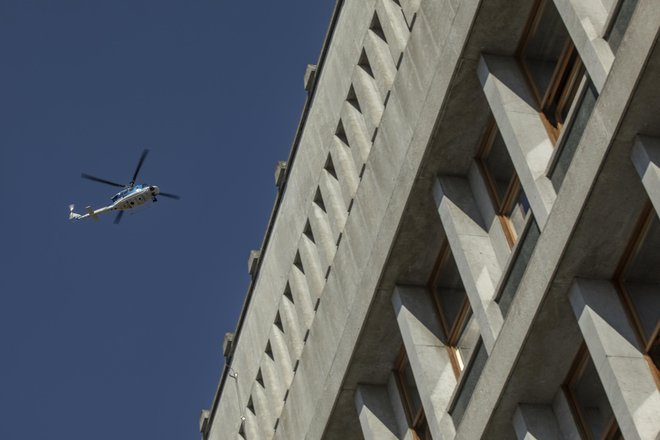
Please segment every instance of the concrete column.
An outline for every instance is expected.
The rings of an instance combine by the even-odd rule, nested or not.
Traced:
[[[394,0],[379,0],[376,4],[376,12],[379,17],[383,31],[387,39],[390,52],[395,63],[399,60],[406,46],[408,38],[410,33],[401,7],[396,4]]]
[[[295,305],[288,297],[283,296],[280,302],[279,312],[283,327],[287,346],[291,361],[293,364],[299,358],[302,351],[303,345],[302,339],[304,334],[301,330],[300,323],[297,318]]]
[[[388,377],[387,390],[389,396],[394,417],[398,431],[398,438],[404,440],[417,440],[411,429],[409,427],[407,418],[403,404],[403,398],[400,393],[394,374],[393,373]]]
[[[554,152],[554,148],[536,108],[533,104],[535,101],[514,58],[483,54],[479,62],[478,71],[483,90],[523,188],[528,199],[538,225],[543,229],[557,195],[551,181],[546,174],[548,164]]]
[[[560,432],[551,406],[540,404],[519,404],[514,414],[513,421],[514,428],[518,440],[564,440]]]
[[[334,137],[330,150],[338,179],[339,183],[341,187],[344,200],[347,202],[354,198],[359,181],[358,172],[352,159],[350,149],[338,139]]]
[[[312,203],[309,210],[308,219],[311,230],[320,258],[322,271],[325,272],[331,263],[335,253],[336,249],[335,245],[336,241],[332,228],[330,226],[330,221],[326,213],[315,204]]]
[[[440,339],[441,330],[435,306],[429,293],[425,288],[415,287],[396,286],[392,299],[395,313],[408,358],[427,419],[433,438],[453,438],[453,426],[441,425],[440,421],[447,408],[457,383],[447,349]]]
[[[503,323],[503,318],[499,307],[493,299],[497,285],[502,273],[488,233],[485,228],[466,178],[452,177],[439,177],[434,186],[434,195],[440,217],[471,306],[480,328],[482,339],[488,353],[491,352]]]
[[[304,275],[313,301],[315,304],[316,299],[320,297],[325,283],[324,275],[317,249],[315,244],[305,236],[302,236],[299,245],[299,252],[304,271]]]
[[[660,215],[660,139],[654,137],[638,136],[635,140],[632,152],[631,160],[641,179],[644,187],[658,215]]]
[[[602,37],[604,33],[608,14],[600,0],[553,0],[562,18],[570,36],[596,89],[601,92],[614,60],[614,56],[607,42]]]
[[[421,0],[398,0],[401,5],[403,13],[409,28],[412,27],[414,17],[416,13],[420,6]]]
[[[283,398],[285,390],[285,385],[283,379],[280,375],[280,372],[276,365],[274,360],[267,355],[264,355],[261,364],[261,368],[268,408],[269,417],[267,426],[272,429],[274,428],[274,424],[282,409],[283,403]]]
[[[559,429],[564,440],[582,440],[582,437],[576,425],[570,404],[563,390],[559,389],[555,395],[552,405]]]
[[[245,411],[245,420],[243,424],[244,427],[245,437],[248,440],[257,439],[261,438],[260,426],[259,427],[257,418],[249,409]]]
[[[362,430],[365,440],[398,440],[396,423],[390,402],[386,387],[381,385],[358,385],[355,395],[355,405]]]
[[[341,113],[341,119],[348,141],[349,146],[351,149],[356,168],[359,170],[366,161],[371,147],[371,140],[368,134],[364,116],[353,106],[347,102],[344,102]]]
[[[389,47],[388,43],[379,36],[371,29],[366,35],[364,42],[364,50],[369,60],[379,92],[381,100],[384,100],[391,87],[396,75],[396,60],[392,58],[392,54]]]
[[[376,85],[375,79],[360,66],[356,66],[352,80],[353,87],[362,112],[364,116],[368,134],[369,140],[380,123],[384,109],[384,105]]]
[[[656,439],[660,434],[660,394],[648,364],[640,351],[636,336],[614,286],[609,281],[576,279],[570,289],[569,297],[590,354],[622,433],[627,440]]]
[[[327,172],[323,172],[319,181],[319,187],[322,194],[331,228],[333,232],[332,248],[334,248],[334,242],[343,229],[347,218],[347,214],[346,205],[343,200],[341,190],[337,181],[334,177],[330,176]]]
[[[289,274],[289,286],[298,317],[299,325],[302,333],[304,334],[306,330],[310,328],[314,315],[314,306],[304,274],[294,265]]]
[[[268,397],[264,388],[259,384],[255,382],[252,395],[253,402],[258,423],[258,431],[261,432],[261,438],[267,439],[272,438],[273,434],[274,419],[271,414]]]
[[[278,379],[282,386],[282,398],[285,391],[293,379],[293,363],[295,362],[295,358],[291,356],[287,346],[285,336],[276,325],[273,325],[270,339],[271,347],[274,357],[274,363],[277,371]]]

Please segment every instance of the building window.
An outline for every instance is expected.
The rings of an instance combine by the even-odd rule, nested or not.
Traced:
[[[585,75],[580,86],[575,100],[575,104],[568,118],[569,120],[564,126],[564,130],[558,145],[558,151],[553,158],[549,176],[556,192],[558,192],[562,184],[582,137],[591,114],[595,106],[599,95],[592,81]]]
[[[660,274],[658,270],[660,266],[660,221],[649,201],[642,212],[636,229],[624,254],[615,277],[615,283],[618,288],[625,308],[639,339],[640,344],[650,364],[657,382],[660,384],[660,317]]]
[[[524,230],[530,208],[528,200],[522,188],[504,141],[494,120],[491,120],[485,133],[480,150],[477,157],[477,162],[491,197],[496,213],[499,218],[509,245],[512,248]]]
[[[414,432],[419,440],[432,440],[428,425],[411,367],[404,348],[402,347],[401,352],[395,366],[394,372],[409,426]]]
[[[500,285],[501,287],[497,295],[496,301],[500,307],[503,317],[507,317],[509,310],[536,245],[540,236],[540,229],[532,215],[527,222],[522,237],[513,249],[511,259]]]
[[[472,317],[472,311],[457,267],[448,244],[445,242],[441,249],[437,262],[429,282],[429,289],[432,293],[438,311],[439,319],[443,333],[443,341],[449,351],[455,375],[458,379],[470,359],[479,335],[479,330],[476,322]]]
[[[535,7],[520,44],[517,53],[517,58],[535,97],[543,120],[551,140],[556,143],[568,115],[569,110],[574,99],[584,71],[583,64],[575,47],[552,0],[539,0]]]
[[[565,393],[571,406],[575,420],[583,438],[591,440],[623,440],[622,436],[605,392],[592,360],[584,344],[580,348],[563,387]]]

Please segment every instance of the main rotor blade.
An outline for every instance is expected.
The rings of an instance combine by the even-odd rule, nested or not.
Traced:
[[[114,220],[114,224],[118,224],[121,220],[122,216],[123,216],[124,212],[123,210],[120,210],[117,214]]]
[[[138,174],[147,155],[149,151],[148,149],[145,149],[142,154],[140,158],[132,178],[130,186],[134,185]]]
[[[81,176],[83,178],[94,181],[107,184],[113,186],[123,188],[125,187],[125,185],[114,182],[96,177],[88,174],[82,173]]]
[[[180,196],[174,194],[168,193],[160,192],[159,191],[158,196],[169,197],[167,198],[178,199],[176,200],[180,199]]]

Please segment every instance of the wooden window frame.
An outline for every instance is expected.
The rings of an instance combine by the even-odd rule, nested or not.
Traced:
[[[514,166],[514,171],[513,175],[509,181],[503,200],[500,199],[495,182],[487,165],[486,160],[490,153],[499,129],[493,117],[492,117],[486,128],[479,151],[476,157],[476,161],[490,197],[503,230],[509,247],[512,248],[519,238],[512,225],[509,217],[522,190],[521,184]]]
[[[625,284],[625,275],[637,257],[641,248],[644,244],[651,226],[654,220],[659,221],[658,215],[648,199],[644,207],[643,207],[636,225],[626,248],[615,272],[613,281],[630,322],[633,327],[640,346],[644,350],[643,354],[650,368],[657,386],[660,388],[660,375],[659,366],[654,363],[649,353],[654,346],[660,343],[660,321],[656,323],[654,329],[650,335],[646,334],[640,318],[631,296]]]
[[[466,327],[472,312],[470,303],[466,293],[455,320],[450,326],[441,302],[436,293],[436,289],[441,279],[441,275],[449,260],[452,256],[450,247],[446,239],[442,246],[437,259],[431,276],[427,285],[427,287],[433,299],[445,339],[445,347],[448,352],[454,374],[457,379],[461,376],[463,369],[461,368],[457,353],[458,349],[457,345]]]
[[[418,430],[426,424],[428,430],[428,425],[420,395],[420,407],[416,414],[412,414],[412,399],[405,383],[404,372],[406,366],[411,366],[404,346],[402,346],[399,354],[397,357],[393,371],[398,390],[401,396],[402,403],[410,431],[412,431],[414,440],[427,440],[419,434]]]
[[[554,146],[556,146],[560,134],[568,121],[564,120],[561,115],[564,110],[568,110],[575,100],[583,74],[585,70],[581,59],[569,35],[554,70],[547,90],[543,92],[539,90],[525,61],[525,53],[530,40],[537,30],[542,18],[542,12],[548,3],[553,0],[538,0],[532,11],[515,56],[527,83],[539,106],[539,115]],[[557,125],[553,125],[547,115],[555,101],[557,105],[553,115]]]
[[[588,425],[573,389],[581,377],[590,359],[590,355],[584,341],[580,347],[571,367],[562,386],[562,390],[568,401],[572,414],[582,438],[586,440],[617,440],[616,434],[620,434],[619,426],[614,415],[607,423],[603,434],[599,439],[594,439],[588,427]]]

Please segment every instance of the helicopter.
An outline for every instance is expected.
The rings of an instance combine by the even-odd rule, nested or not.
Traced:
[[[95,210],[90,205],[85,208],[87,214],[79,214],[73,211],[75,208],[73,204],[69,205],[69,220],[81,220],[90,218],[96,221],[99,221],[99,215],[107,212],[118,211],[114,221],[115,225],[119,223],[125,211],[143,205],[148,202],[156,202],[158,196],[176,199],[181,199],[178,195],[162,192],[158,186],[135,183],[138,174],[149,151],[146,148],[141,155],[131,180],[128,184],[124,185],[104,179],[99,178],[82,172],[81,177],[90,180],[121,188],[123,189],[111,198],[112,204]]]

